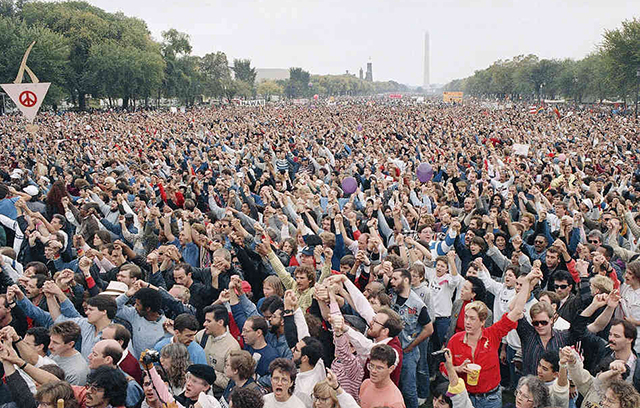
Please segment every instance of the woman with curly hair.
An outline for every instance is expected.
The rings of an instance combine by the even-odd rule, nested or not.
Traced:
[[[65,186],[64,181],[60,180],[54,182],[49,191],[46,198],[46,217],[48,221],[52,220],[53,215],[58,214],[65,215],[65,210],[62,204],[62,198],[67,197],[71,202],[71,198]]]
[[[537,377],[532,375],[528,375],[520,379],[515,394],[516,398],[515,405],[516,408],[544,408],[549,406],[550,402],[550,396],[549,389],[543,381]]]
[[[192,364],[188,350],[182,343],[170,343],[163,347],[160,356],[160,362],[165,371],[166,371],[170,386],[170,390],[173,395],[180,395],[185,389],[187,367]]]
[[[601,404],[603,408],[636,408],[640,407],[640,395],[633,385],[623,380],[617,379],[610,382],[608,387],[606,390]]]
[[[263,396],[258,389],[241,388],[235,388],[230,395],[230,399],[229,408],[262,408],[264,404]]]

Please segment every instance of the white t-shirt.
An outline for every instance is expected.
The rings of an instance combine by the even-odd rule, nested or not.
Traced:
[[[264,396],[264,403],[263,408],[301,408],[305,405],[299,398],[293,395],[285,402],[278,402],[275,398],[275,396],[272,392]]]
[[[434,318],[439,317],[450,317],[451,315],[453,303],[452,300],[453,293],[459,284],[464,280],[462,276],[458,275],[452,275],[447,273],[440,277],[437,277],[435,268],[425,267],[425,276],[429,282],[429,287],[431,291],[431,296],[433,308],[435,314]]]
[[[640,289],[634,290],[630,285],[626,284],[622,284],[620,289],[621,301],[620,303],[623,311],[624,315],[632,318],[636,320],[640,320]],[[636,353],[640,353],[640,341],[636,341],[634,349]],[[637,327],[639,337],[640,335],[640,327]]]
[[[58,365],[53,359],[48,356],[38,356],[38,360],[36,364],[35,365],[36,368],[40,368],[45,365]]]

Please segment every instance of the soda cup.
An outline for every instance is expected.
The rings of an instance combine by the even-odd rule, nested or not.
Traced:
[[[481,368],[481,366],[476,364],[468,364],[467,367],[470,371],[467,375],[467,385],[472,386],[474,386],[478,384],[479,375]]]

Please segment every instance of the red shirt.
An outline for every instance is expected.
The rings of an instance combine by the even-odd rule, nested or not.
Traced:
[[[468,393],[485,393],[492,390],[498,386],[501,380],[498,350],[501,344],[501,340],[508,332],[517,327],[517,322],[511,321],[505,313],[502,318],[491,326],[487,328],[483,328],[481,336],[477,343],[474,356],[472,353],[471,348],[466,342],[466,333],[465,331],[454,334],[449,341],[447,347],[451,350],[454,366],[459,366],[467,359],[473,363],[480,365],[481,369],[477,386],[467,386]],[[466,374],[460,374],[460,377],[466,382]]]
[[[463,304],[461,308],[461,313],[460,313],[456,322],[455,333],[459,332],[464,331],[464,312],[466,305],[471,302],[469,301],[463,301]]]

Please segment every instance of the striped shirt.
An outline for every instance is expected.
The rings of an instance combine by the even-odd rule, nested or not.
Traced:
[[[537,366],[543,354],[547,351],[552,351],[558,353],[561,348],[570,344],[570,334],[569,330],[560,330],[552,329],[552,336],[547,343],[546,348],[542,343],[540,337],[537,333],[532,325],[526,319],[522,318],[518,323],[517,332],[521,340],[523,360],[522,365],[523,375],[537,375]]]

